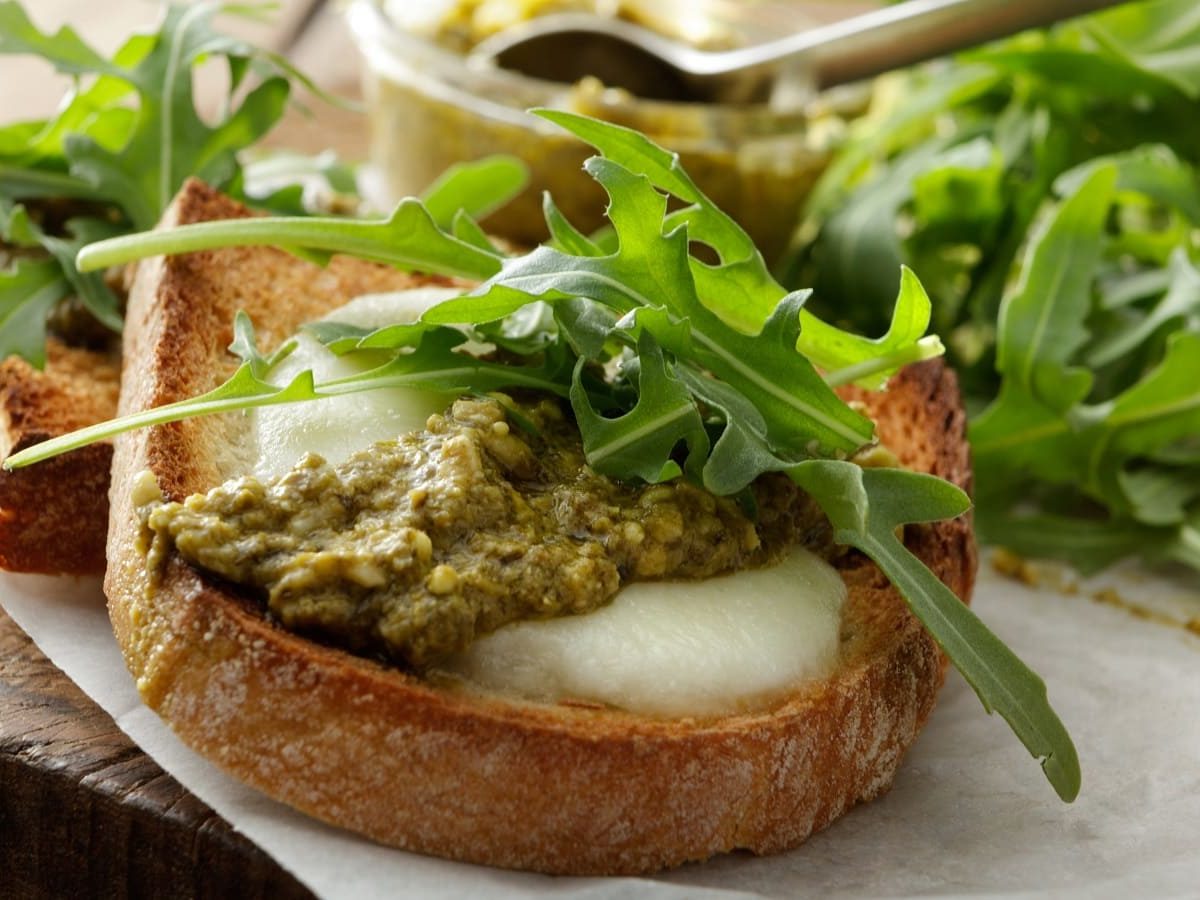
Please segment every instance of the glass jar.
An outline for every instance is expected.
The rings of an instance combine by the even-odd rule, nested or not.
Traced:
[[[469,68],[462,53],[447,49],[427,36],[401,27],[373,0],[354,0],[348,11],[351,29],[364,58],[364,88],[370,119],[372,161],[384,202],[419,193],[450,165],[496,153],[516,155],[530,165],[531,183],[519,198],[487,219],[486,229],[519,244],[533,245],[546,237],[540,198],[546,190],[569,220],[586,233],[603,224],[604,194],[580,169],[592,150],[556,127],[525,112],[531,107],[548,107],[582,113],[635,128],[680,155],[684,167],[705,192],[748,231],[769,261],[786,247],[807,194],[822,171],[844,129],[843,113],[855,102],[844,92],[832,103],[827,95],[801,101],[739,106],[645,100],[587,79],[571,85],[531,78],[508,70]],[[408,0],[418,8],[423,0]]]

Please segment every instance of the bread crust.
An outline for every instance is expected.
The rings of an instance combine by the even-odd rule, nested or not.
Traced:
[[[458,860],[553,873],[641,873],[740,848],[766,854],[794,846],[859,802],[887,790],[901,759],[934,705],[946,661],[878,569],[853,553],[840,566],[850,591],[842,629],[842,656],[836,673],[753,713],[711,718],[658,719],[615,710],[524,702],[430,684],[399,670],[303,639],[269,623],[254,605],[172,555],[153,590],[135,545],[138,528],[129,497],[132,478],[150,467],[171,500],[208,487],[222,479],[213,451],[235,426],[216,416],[137,432],[117,440],[106,587],[114,630],[144,699],[190,745],[236,777],[305,812],[390,845]],[[126,339],[121,411],[130,412],[208,389],[227,373],[231,314],[240,305],[276,341],[322,310],[318,301],[283,307],[280,286],[332,278],[344,299],[368,283],[401,286],[406,277],[360,261],[336,260],[326,272],[272,250],[238,248],[142,263],[134,281]],[[901,372],[886,402],[876,395],[859,397],[878,421],[880,434],[905,463],[971,487],[964,423],[953,374],[936,361]],[[976,557],[968,518],[908,529],[907,543],[965,601],[972,587]],[[170,218],[180,222],[245,214],[237,205],[192,182],[175,202]],[[244,284],[264,267],[275,275],[262,297]],[[238,299],[225,295],[232,283],[244,286]]]
[[[0,569],[49,574],[98,574],[104,571],[108,508],[108,490],[112,451],[111,442],[90,445],[33,467],[12,471],[0,471]],[[48,340],[46,366],[40,371],[16,356],[0,361],[0,459],[49,439],[112,417],[116,412],[120,364],[117,349],[99,350],[72,347],[53,337]]]

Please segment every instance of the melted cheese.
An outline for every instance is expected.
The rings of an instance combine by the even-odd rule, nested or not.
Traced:
[[[725,713],[784,690],[802,680],[826,676],[837,664],[840,616],[847,589],[834,568],[807,550],[798,548],[779,565],[700,581],[638,582],[624,587],[609,606],[583,616],[514,623],[478,640],[450,665],[450,670],[487,687],[538,700],[579,699],[604,703],[636,712],[669,716],[702,715]]]
[[[446,668],[484,688],[540,701],[575,700],[603,703],[643,714],[674,716],[723,714],[751,706],[804,680],[825,677],[836,666],[842,605],[847,591],[836,570],[807,550],[797,549],[779,565],[702,581],[634,583],[623,588],[609,606],[586,615],[512,624],[478,640]],[[307,452],[316,452],[334,464],[372,443],[423,427],[430,414],[444,411],[454,396],[416,389],[394,388],[254,411],[251,437],[258,452],[253,474],[261,479],[285,473]],[[455,289],[427,288],[360,297],[326,318],[368,328],[415,320],[427,308],[458,293]],[[335,356],[310,336],[301,332],[296,350],[273,370],[271,380],[281,385],[309,367],[320,382],[361,372],[361,365]]]
[[[260,479],[283,475],[307,452],[319,454],[333,465],[343,461],[354,452],[380,441],[423,428],[430,414],[445,412],[455,395],[407,388],[389,388],[333,397],[317,401],[260,408],[252,414],[251,440],[255,442],[255,463],[251,474]],[[326,320],[369,328],[414,321],[428,308],[462,292],[453,288],[423,288],[401,292],[361,296],[327,316]],[[271,371],[271,382],[283,386],[305,369],[312,369],[317,382],[351,376],[364,370],[366,366],[335,355],[309,334],[301,332],[295,337],[297,348]]]

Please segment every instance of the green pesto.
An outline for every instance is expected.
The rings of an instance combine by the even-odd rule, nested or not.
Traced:
[[[820,548],[831,547],[828,524],[819,511],[786,477],[767,477],[756,484],[757,517],[752,523],[732,499],[718,498],[682,480],[660,485],[624,485],[593,473],[585,464],[577,430],[554,399],[523,403],[519,413],[536,426],[536,436],[509,425],[504,407],[493,399],[463,398],[420,431],[374,445],[334,467],[312,454],[277,479],[238,478],[179,503],[165,503],[154,493],[134,498],[151,537],[148,564],[158,566],[171,546],[193,565],[254,590],[284,627],[312,634],[357,652],[377,654],[420,670],[466,647],[473,639],[512,621],[587,612],[608,602],[624,581],[665,578],[702,578],[769,561],[795,540]]]

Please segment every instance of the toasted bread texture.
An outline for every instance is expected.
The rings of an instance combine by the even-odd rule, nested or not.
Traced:
[[[107,442],[87,446],[37,466],[15,471],[0,471],[0,569],[53,574],[98,574],[104,570],[108,509],[108,488],[113,446]],[[71,346],[54,337],[48,340],[46,366],[40,371],[15,356],[0,362],[0,459],[43,441],[112,417],[116,412],[120,364],[117,349],[95,350]]]
[[[838,564],[849,589],[836,672],[752,713],[709,718],[664,719],[568,704],[540,704],[434,685],[395,668],[315,643],[276,627],[254,602],[171,556],[152,585],[136,545],[139,526],[129,497],[135,476],[149,467],[169,500],[207,489],[244,466],[226,448],[237,442],[240,416],[196,419],[125,435],[116,442],[106,587],[114,630],[142,696],[188,744],[240,779],[313,816],[394,846],[454,859],[554,873],[635,873],[656,870],[739,848],[766,854],[794,846],[859,802],[888,789],[904,753],[931,711],[946,668],[941,653],[873,563],[854,553]],[[135,277],[127,325],[121,403],[123,413],[169,402],[213,387],[234,365],[226,350],[234,309],[247,309],[268,346],[354,293],[404,285],[412,279],[370,264],[336,258],[324,271],[273,250],[238,248],[144,262]],[[882,437],[906,465],[971,486],[963,417],[953,375],[935,361],[903,371],[887,394],[858,396],[876,420]],[[972,587],[976,557],[968,518],[907,529],[907,544],[965,601]],[[174,203],[172,222],[244,215],[237,205],[192,182]]]

